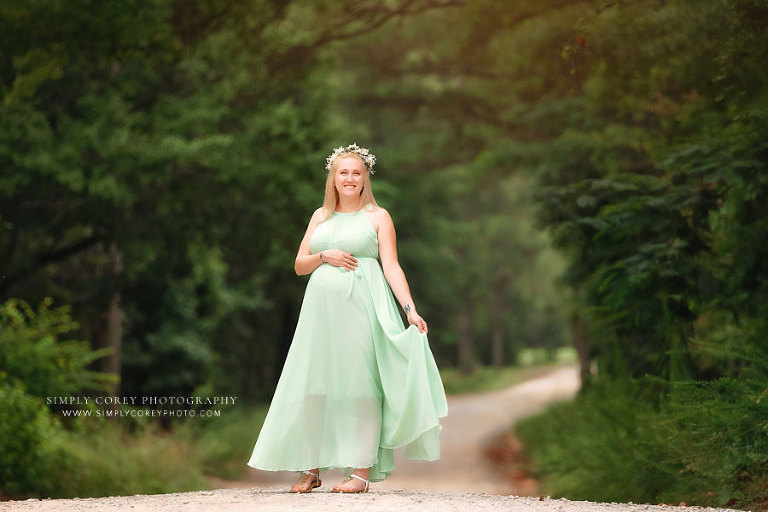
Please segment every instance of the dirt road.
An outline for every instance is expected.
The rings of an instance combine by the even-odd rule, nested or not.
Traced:
[[[125,512],[282,512],[290,511],[317,512],[339,511],[364,512],[675,512],[683,510],[687,512],[723,511],[725,509],[709,509],[694,507],[681,508],[665,506],[596,503],[497,495],[433,491],[391,490],[376,489],[366,494],[354,494],[342,495],[325,491],[301,495],[286,493],[284,489],[218,489],[220,490],[145,496],[146,495],[103,498],[56,500],[29,500],[21,502],[0,502],[0,510],[11,512],[27,511],[56,512],[88,511]]]

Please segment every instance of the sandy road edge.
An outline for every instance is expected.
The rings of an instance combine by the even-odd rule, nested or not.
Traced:
[[[401,489],[373,491],[366,494],[344,495],[323,491],[302,495],[293,494],[283,487],[267,489],[226,489],[154,495],[142,495],[78,499],[36,499],[1,502],[0,509],[10,512],[27,511],[59,512],[100,510],[101,511],[164,511],[243,512],[256,510],[262,512],[297,510],[312,512],[339,510],[357,510],[369,512],[463,511],[570,512],[660,512],[686,511],[695,512],[733,510],[698,507],[680,507],[640,504],[599,503],[561,499],[493,495],[487,494],[422,491]]]

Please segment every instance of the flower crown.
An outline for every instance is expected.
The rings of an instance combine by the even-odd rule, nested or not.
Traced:
[[[326,169],[330,172],[332,164],[339,155],[345,153],[354,153],[360,156],[368,170],[370,175],[374,174],[373,167],[376,161],[376,157],[368,149],[360,147],[355,143],[353,143],[345,147],[343,146],[336,148],[331,155],[326,158]]]

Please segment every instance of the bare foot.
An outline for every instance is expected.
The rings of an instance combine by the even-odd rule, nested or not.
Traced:
[[[290,492],[304,493],[309,492],[316,487],[320,487],[321,481],[319,478],[319,470],[320,469],[316,468],[310,471],[318,476],[307,473],[302,473],[299,479],[291,488]]]
[[[369,483],[361,480],[352,476],[348,476],[338,484],[333,487],[333,492],[352,493],[367,492],[369,488]],[[370,469],[366,468],[364,469],[356,469],[353,474],[368,481]]]

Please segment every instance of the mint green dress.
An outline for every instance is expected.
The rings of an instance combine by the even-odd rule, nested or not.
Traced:
[[[374,482],[386,479],[394,467],[393,449],[403,446],[406,459],[439,460],[439,418],[447,415],[447,404],[444,389],[427,337],[414,326],[405,327],[378,260],[378,235],[368,215],[371,205],[355,213],[336,213],[318,225],[310,240],[311,253],[335,248],[350,252],[358,261],[357,269],[351,271],[325,263],[313,271],[307,285],[294,336],[268,412],[247,465],[257,469],[300,471],[319,467],[322,471],[336,467],[348,476],[356,468],[370,467],[370,480]]]

